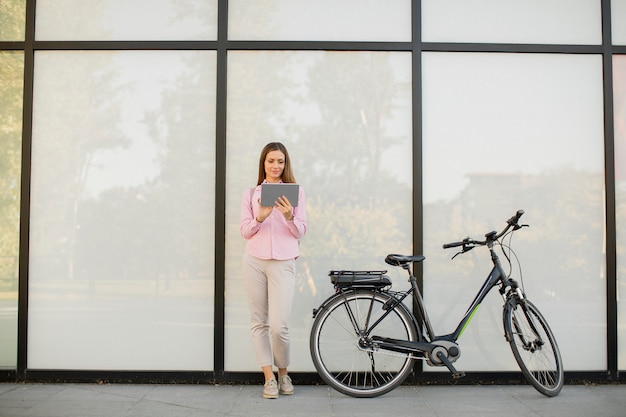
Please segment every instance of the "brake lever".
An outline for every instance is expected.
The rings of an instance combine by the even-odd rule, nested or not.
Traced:
[[[526,227],[530,227],[530,225],[526,224],[518,225],[520,224],[515,224],[513,228],[514,231],[516,231],[522,228]]]
[[[451,259],[452,260],[458,256],[458,255],[463,254],[470,251],[471,250],[476,247],[473,245],[463,245],[463,249],[454,255]]]

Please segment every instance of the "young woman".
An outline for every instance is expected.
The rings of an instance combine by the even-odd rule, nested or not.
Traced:
[[[299,255],[299,239],[303,237],[307,228],[304,190],[299,186],[298,206],[294,207],[286,197],[279,197],[273,206],[260,206],[261,183],[296,183],[286,147],[282,143],[272,142],[265,146],[260,154],[257,188],[245,190],[242,197],[240,230],[243,237],[247,242],[243,260],[242,273],[246,288],[251,318],[251,333],[257,360],[265,376],[265,383],[263,393],[264,398],[277,398],[279,394],[291,395],[295,391],[287,370],[290,360],[290,344],[288,324],[295,286],[295,269],[296,259]],[[278,369],[278,381],[275,377],[273,365]]]

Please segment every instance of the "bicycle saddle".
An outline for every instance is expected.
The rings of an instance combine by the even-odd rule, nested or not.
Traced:
[[[425,257],[421,255],[409,255],[389,254],[385,259],[385,263],[395,266],[400,266],[405,265],[412,262],[419,262],[424,261]]]

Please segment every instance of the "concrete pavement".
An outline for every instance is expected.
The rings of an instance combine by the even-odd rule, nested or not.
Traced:
[[[548,398],[526,385],[500,385],[426,386],[404,385],[383,396],[371,399],[358,399],[343,395],[324,385],[296,385],[296,394],[273,400],[262,399],[260,385],[136,385],[114,384],[32,384],[0,383],[0,417],[181,417],[219,416],[230,417],[269,416],[333,416],[342,417],[393,416],[520,417],[626,417],[626,385],[566,385],[557,397]]]

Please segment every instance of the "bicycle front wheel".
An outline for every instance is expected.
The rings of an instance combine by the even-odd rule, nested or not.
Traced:
[[[505,333],[516,360],[528,382],[534,386],[541,393],[550,397],[556,396],[562,390],[564,375],[562,360],[556,340],[544,317],[534,305],[528,300],[521,300],[517,297],[511,297],[506,303],[504,313],[504,321]]]
[[[388,304],[394,301],[390,295],[372,290],[357,290],[338,294],[318,312],[313,324],[310,337],[310,349],[313,362],[320,376],[327,384],[343,394],[355,397],[374,397],[387,393],[402,383],[413,369],[413,354],[394,352],[378,348],[372,340],[373,336],[412,341],[418,340],[418,332],[411,315],[401,303],[389,312]],[[377,322],[384,314],[388,314],[378,324]]]

